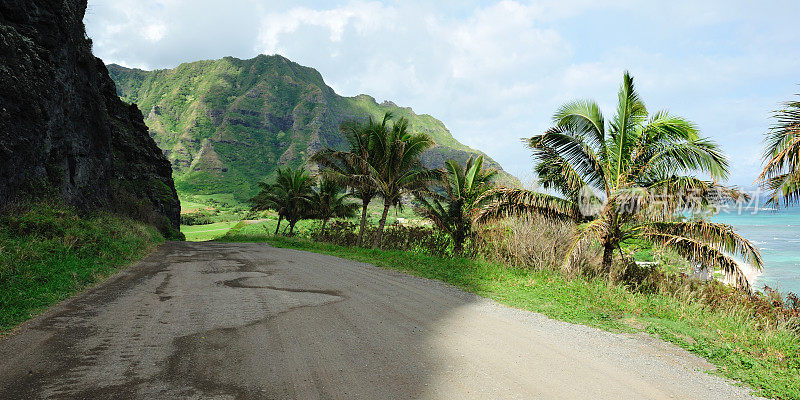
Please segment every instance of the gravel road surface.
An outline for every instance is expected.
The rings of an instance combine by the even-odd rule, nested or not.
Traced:
[[[329,256],[253,244],[167,242],[147,258],[99,286],[50,310],[0,341],[0,399],[486,399],[748,399],[748,390],[706,372],[714,367],[686,351],[643,334],[623,335],[551,320],[541,315],[505,307],[440,283]]]

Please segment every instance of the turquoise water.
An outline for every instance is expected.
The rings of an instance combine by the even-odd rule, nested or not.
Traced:
[[[738,233],[747,238],[761,249],[765,264],[763,272],[752,284],[754,288],[761,289],[766,284],[783,292],[790,291],[800,294],[800,207],[796,207],[777,211],[759,211],[753,215],[753,210],[743,210],[741,214],[735,211],[720,213],[711,219],[715,221],[732,225]]]

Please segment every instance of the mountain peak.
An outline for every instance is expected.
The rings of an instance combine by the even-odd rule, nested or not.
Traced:
[[[401,107],[388,99],[378,104],[372,96],[364,94],[353,97],[343,97],[334,92],[315,69],[298,64],[280,55],[261,55],[244,60],[233,57],[184,63],[170,70],[143,71],[109,64],[109,71],[117,86],[117,92],[124,101],[137,104],[144,112],[151,135],[172,162],[176,185],[180,191],[192,193],[229,192],[244,200],[257,191],[257,182],[269,177],[279,165],[297,166],[305,162],[312,153],[325,147],[344,148],[346,144],[338,127],[341,122],[351,119],[381,118],[386,111],[409,120],[411,130],[428,134],[438,145],[423,156],[423,163],[434,168],[441,167],[446,159],[454,158],[462,162],[472,154],[483,154],[456,141],[442,122],[428,115],[416,115],[410,107]],[[499,165],[487,157],[487,165],[502,170]],[[516,179],[505,174],[508,182],[514,184]]]

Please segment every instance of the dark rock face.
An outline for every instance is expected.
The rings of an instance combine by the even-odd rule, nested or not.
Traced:
[[[88,210],[101,208],[119,212],[156,224],[165,232],[178,228],[180,206],[173,183],[171,165],[149,135],[141,113],[136,106],[123,103],[117,96],[115,85],[102,61],[91,54],[91,39],[86,37],[83,21],[87,0],[0,0],[0,206],[17,198],[28,196],[42,188],[49,188],[67,202]]]

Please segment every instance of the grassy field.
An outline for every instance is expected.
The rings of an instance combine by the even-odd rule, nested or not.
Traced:
[[[225,235],[231,227],[235,226],[238,222],[232,221],[200,225],[182,225],[180,229],[185,236],[187,241],[206,241],[215,239]]]
[[[220,241],[265,241],[273,245],[322,253],[373,264],[427,278],[440,280],[507,305],[541,313],[555,319],[592,326],[615,332],[645,332],[671,342],[705,358],[718,366],[718,374],[747,383],[761,395],[784,399],[800,399],[800,336],[784,328],[765,328],[747,314],[737,310],[711,310],[696,303],[665,295],[637,293],[600,279],[568,278],[559,272],[524,270],[484,261],[461,258],[439,258],[413,252],[346,248],[303,239],[278,237],[240,231],[221,237]]]
[[[188,241],[202,241],[213,240],[226,234],[228,230],[235,227],[243,233],[250,234],[274,233],[277,221],[277,215],[270,211],[251,213],[247,205],[236,201],[231,195],[224,194],[206,195],[192,195],[180,194],[182,213],[189,210],[191,215],[201,213],[207,216],[201,225],[181,225],[181,231]],[[409,220],[420,218],[414,212],[411,206],[399,210],[392,208],[387,217],[387,224],[394,224],[399,217]],[[382,203],[377,200],[370,203],[368,207],[368,221],[376,226],[382,213]],[[303,220],[298,222],[295,229],[298,233],[308,231],[319,226],[321,221],[315,220]],[[288,223],[284,220],[281,226],[281,230],[288,229]],[[253,223],[248,222],[240,224],[243,219],[260,221]],[[351,218],[351,222],[358,223],[360,218]]]
[[[79,217],[73,209],[53,204],[39,203],[5,213],[0,218],[0,333],[8,331],[16,325],[113,274],[121,267],[146,255],[158,244],[164,241],[162,237],[153,227],[123,218],[100,213],[88,216]]]

